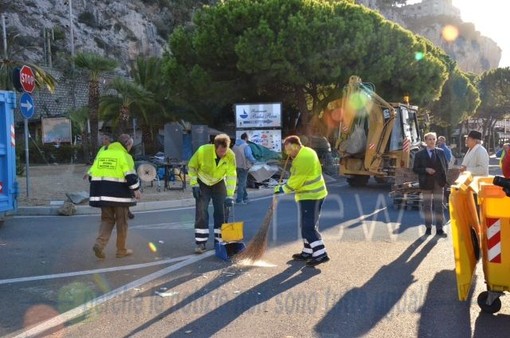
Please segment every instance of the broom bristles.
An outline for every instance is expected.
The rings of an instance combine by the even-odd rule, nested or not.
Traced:
[[[277,199],[276,195],[273,195],[272,201],[270,206],[266,213],[261,227],[257,233],[254,237],[248,244],[245,250],[237,254],[233,257],[234,262],[248,261],[253,262],[258,260],[262,257],[265,252],[267,245],[268,230],[272,222],[273,214],[274,210],[276,209]],[[289,163],[289,157],[287,157],[282,171],[278,183],[281,184],[282,182],[283,176],[287,168],[287,164]]]
[[[273,197],[272,202],[269,208],[266,213],[261,227],[257,233],[248,244],[245,250],[234,256],[234,261],[238,262],[243,261],[251,261],[253,262],[259,260],[263,255],[266,249],[267,245],[267,240],[269,227],[272,222],[273,214],[274,208],[275,210],[276,199],[277,198]]]

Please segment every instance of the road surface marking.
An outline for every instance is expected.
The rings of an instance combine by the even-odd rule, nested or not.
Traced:
[[[43,280],[61,278],[65,278],[86,275],[118,271],[131,270],[149,267],[152,266],[172,263],[182,261],[196,256],[194,255],[189,255],[170,259],[154,262],[122,266],[107,268],[81,271],[48,275],[14,278],[10,279],[6,279],[0,280],[0,285],[5,284],[36,281],[39,280]]]
[[[215,253],[212,249],[200,255],[194,255],[193,257],[148,275],[135,281],[129,283],[75,308],[40,324],[30,329],[19,334],[14,338],[19,338],[32,337],[38,335],[59,325],[61,325],[75,318],[82,316],[96,307],[124,293],[129,290],[136,288],[153,280],[184,267],[192,264],[209,257]]]

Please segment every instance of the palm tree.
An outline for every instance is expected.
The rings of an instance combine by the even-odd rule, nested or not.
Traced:
[[[169,110],[172,106],[168,99],[168,86],[162,73],[162,62],[161,58],[155,57],[139,57],[133,65],[131,74],[135,82],[148,91],[152,93],[153,100],[147,103],[144,110],[134,112],[138,118],[140,128],[142,132],[142,141],[144,145],[144,149],[154,153],[157,149],[157,142],[156,137],[158,128],[163,126],[169,120],[168,115]]]
[[[76,66],[87,71],[89,76],[89,86],[88,101],[89,115],[91,130],[91,149],[98,149],[98,117],[100,93],[99,88],[99,78],[102,73],[113,71],[117,66],[117,61],[92,53],[78,53],[74,60]]]
[[[85,106],[69,112],[68,115],[73,124],[73,127],[77,128],[80,134],[82,144],[83,148],[84,156],[88,156],[86,155],[89,154],[89,144],[87,134],[87,122],[89,115],[88,107]]]
[[[153,95],[138,84],[123,78],[115,78],[106,88],[114,93],[106,95],[100,97],[100,107],[101,117],[106,121],[112,121],[114,125],[114,129],[117,136],[126,132],[128,128],[132,110],[144,113],[145,111],[145,107],[149,106],[153,101]]]

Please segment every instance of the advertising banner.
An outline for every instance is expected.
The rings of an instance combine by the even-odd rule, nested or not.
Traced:
[[[236,128],[242,129],[257,128],[261,129],[268,128],[281,128],[281,103],[267,103],[263,104],[235,104],[236,124]]]
[[[247,133],[251,142],[252,142],[265,147],[273,151],[277,152],[281,152],[282,147],[282,143],[281,130],[236,130],[236,138],[239,139],[243,133]]]

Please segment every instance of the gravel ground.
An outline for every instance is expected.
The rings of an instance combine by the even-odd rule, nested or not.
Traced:
[[[18,206],[41,206],[50,205],[51,201],[63,201],[68,200],[66,193],[72,193],[85,191],[88,195],[89,189],[89,181],[82,178],[90,166],[83,164],[53,164],[51,165],[35,165],[30,167],[28,173],[28,194],[27,191],[27,175],[17,177],[18,187]],[[191,198],[191,193],[189,189],[185,190],[162,190],[158,191],[156,181],[154,181],[151,187],[151,182],[142,182],[143,191],[141,202],[146,201],[153,201]],[[163,181],[159,185],[163,187]],[[181,186],[180,182],[176,183]],[[87,200],[84,204],[88,204]]]

